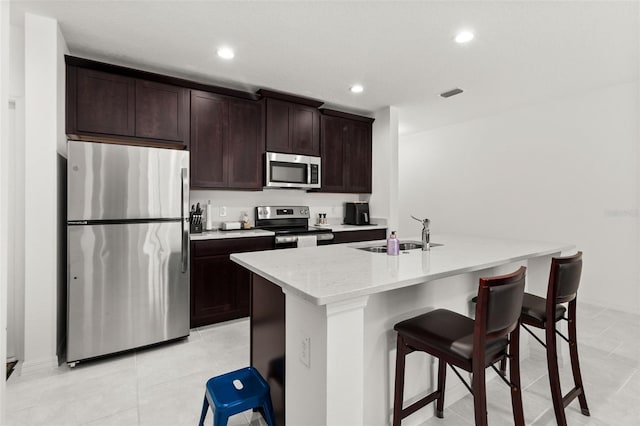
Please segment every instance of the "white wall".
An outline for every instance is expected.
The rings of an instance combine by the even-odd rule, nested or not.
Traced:
[[[48,18],[27,14],[25,19],[25,224],[25,332],[23,372],[57,366],[56,353],[57,286],[58,262],[57,154],[66,152],[64,141],[64,108],[60,109],[64,98],[64,68],[61,64],[66,47],[56,21]]]
[[[401,138],[399,151],[400,173],[400,235],[416,235],[420,225],[409,219],[409,214],[432,218],[432,241],[437,242],[437,232],[458,233],[569,242],[584,252],[584,269],[579,299],[635,312],[640,310],[639,183],[638,100],[638,82],[632,82],[526,107],[504,113]]]
[[[9,111],[9,133],[8,156],[11,160],[9,164],[9,221],[10,225],[8,238],[10,243],[7,269],[8,273],[7,340],[7,359],[24,359],[24,256],[25,252],[24,239],[24,178],[25,174],[24,143],[24,28],[11,25],[10,33],[9,64],[9,99],[11,103]]]
[[[8,149],[9,145],[8,134],[8,121],[9,41],[9,3],[0,1],[0,360],[3,366],[6,358],[6,347],[7,335],[6,331],[7,315],[7,283],[8,279],[7,264],[7,255],[10,248],[11,242],[8,236],[9,222],[9,196],[10,190],[8,176],[8,166],[9,162]],[[4,380],[4,369],[0,369],[3,373],[0,379],[0,424],[5,424],[6,412],[6,381]]]

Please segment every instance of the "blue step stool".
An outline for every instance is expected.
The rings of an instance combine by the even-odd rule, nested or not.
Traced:
[[[225,426],[230,416],[234,415],[253,408],[261,408],[263,415],[269,426],[275,426],[275,422],[268,384],[254,367],[247,367],[242,369],[211,378],[206,382],[206,389],[199,426],[203,426],[209,406],[213,409],[213,426]],[[241,384],[239,389],[233,384],[237,379]]]

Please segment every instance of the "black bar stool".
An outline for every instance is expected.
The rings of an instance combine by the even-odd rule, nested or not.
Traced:
[[[446,366],[449,364],[474,397],[475,424],[479,426],[487,426],[485,369],[490,366],[496,370],[494,363],[506,357],[510,358],[510,370],[509,381],[500,376],[511,388],[512,405],[515,425],[520,426],[524,425],[524,419],[520,384],[519,361],[519,321],[524,291],[526,267],[522,267],[515,272],[507,275],[480,279],[475,320],[445,309],[438,309],[396,324],[393,328],[398,331],[393,422],[393,426],[399,426],[402,419],[410,415],[435,400],[437,417],[443,418]],[[402,408],[403,401],[405,356],[414,351],[422,351],[439,358],[437,390],[406,408]],[[473,374],[471,387],[466,383],[455,366]]]
[[[576,299],[581,276],[582,262],[582,251],[574,255],[566,257],[552,258],[550,274],[546,299],[528,293],[524,294],[521,318],[521,322],[524,328],[528,332],[539,342],[546,347],[551,393],[556,419],[559,426],[567,426],[564,408],[578,396],[582,414],[590,417],[579,366],[576,327]],[[557,350],[556,334],[560,335],[569,345],[571,364],[574,382],[574,387],[563,397],[560,385]],[[559,332],[555,324],[561,320],[568,320],[568,338]],[[537,337],[526,325],[545,330],[546,343]],[[568,317],[564,317],[567,310],[561,303],[568,303]]]

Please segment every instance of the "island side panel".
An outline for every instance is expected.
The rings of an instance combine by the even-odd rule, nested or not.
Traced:
[[[286,334],[286,360],[287,382],[286,405],[287,409],[286,420],[289,425],[320,426],[332,425],[327,420],[327,400],[328,396],[327,379],[328,360],[327,355],[327,340],[328,336],[326,306],[315,305],[285,290],[287,327]],[[309,344],[303,347],[303,340]],[[349,386],[343,386],[346,390]]]
[[[271,396],[277,425],[285,426],[285,396],[284,391],[285,371],[285,297],[281,288],[256,274],[252,274],[251,294],[250,341],[250,361],[252,366],[257,369],[270,385]]]

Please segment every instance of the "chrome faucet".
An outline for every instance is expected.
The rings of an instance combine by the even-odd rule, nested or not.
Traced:
[[[423,219],[419,219],[412,215],[411,216],[411,217],[419,222],[421,222],[423,226],[422,233],[422,251],[426,251],[430,250],[430,228],[429,230],[430,220],[427,218]]]

